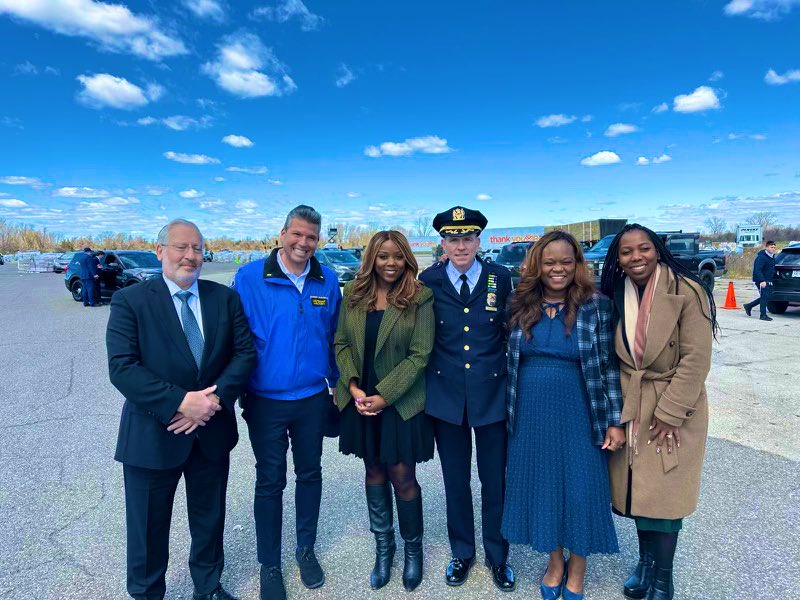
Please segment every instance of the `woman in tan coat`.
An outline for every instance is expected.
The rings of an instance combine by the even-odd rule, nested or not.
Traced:
[[[634,572],[625,582],[623,588],[626,597],[634,599],[665,600],[673,598],[672,565],[682,519],[694,512],[698,501],[708,422],[708,412],[705,382],[710,366],[712,337],[717,332],[716,310],[712,294],[700,283],[698,277],[677,262],[656,233],[638,224],[629,224],[619,233],[610,246],[602,277],[601,291],[614,300],[615,348],[620,361],[623,402],[622,422],[627,426],[628,452],[611,454],[609,464],[613,507],[616,513],[635,519],[639,541],[640,559]]]

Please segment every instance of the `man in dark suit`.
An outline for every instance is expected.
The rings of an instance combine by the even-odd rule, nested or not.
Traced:
[[[760,305],[760,320],[769,321],[774,320],[767,313],[767,309],[772,293],[772,289],[775,272],[775,262],[776,246],[775,242],[770,240],[766,242],[765,247],[757,255],[754,262],[752,279],[759,294],[757,298],[750,302],[743,305],[745,311],[748,317],[751,316],[751,311],[756,305]]]
[[[210,281],[198,280],[202,265],[203,238],[197,226],[187,220],[175,219],[160,231],[155,251],[162,263],[163,275],[114,293],[106,336],[111,383],[125,396],[115,457],[123,466],[126,504],[128,593],[136,600],[163,599],[166,591],[165,576],[168,561],[169,531],[175,491],[182,474],[185,480],[189,526],[192,540],[189,561],[195,600],[236,600],[219,585],[224,562],[223,542],[226,490],[229,468],[229,453],[238,441],[234,402],[244,389],[257,357],[239,296],[231,289]]]
[[[82,287],[82,298],[84,306],[96,306],[100,304],[99,289],[99,274],[98,270],[99,266],[99,261],[89,246],[83,249],[83,256],[79,256],[79,271]]]
[[[507,437],[505,419],[506,350],[505,307],[511,288],[510,272],[504,267],[479,260],[476,255],[480,245],[480,233],[488,222],[480,212],[457,206],[435,216],[433,226],[442,235],[442,247],[448,258],[433,265],[420,275],[420,280],[433,291],[436,322],[435,344],[427,366],[426,379],[426,413],[433,417],[436,443],[442,467],[446,497],[448,533],[453,556],[445,571],[446,583],[452,587],[464,584],[475,559],[475,535],[470,483],[473,429],[475,437],[478,472],[481,483],[482,529],[486,565],[490,568],[495,585],[504,592],[515,589],[515,575],[507,562],[508,544],[501,534],[502,511],[504,496]]]

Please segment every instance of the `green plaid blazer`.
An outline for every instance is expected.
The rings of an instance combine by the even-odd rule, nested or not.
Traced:
[[[433,295],[430,289],[422,286],[407,309],[400,310],[389,304],[380,325],[375,349],[374,366],[378,378],[377,391],[406,420],[423,411],[425,407],[425,369],[434,343],[435,325],[433,306]],[[352,283],[345,285],[335,340],[336,361],[340,372],[336,395],[337,405],[341,411],[352,398],[349,392],[349,383],[352,378],[360,380],[364,356],[366,311],[363,307],[350,308],[348,304]]]

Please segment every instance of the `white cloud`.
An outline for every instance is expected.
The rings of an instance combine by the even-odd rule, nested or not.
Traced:
[[[547,139],[548,142],[552,144],[562,144],[567,143],[568,140],[560,136],[553,136]]]
[[[750,139],[757,140],[762,141],[760,140],[765,140],[767,139],[767,135],[758,133],[759,134],[755,134],[749,135]]]
[[[154,196],[160,196],[166,194],[169,190],[168,188],[155,186],[146,186],[144,192],[149,195]]]
[[[87,187],[61,187],[54,191],[53,195],[58,197],[77,198],[91,199],[111,197],[111,193],[106,190]]]
[[[488,201],[492,199],[492,196],[486,193],[480,193],[476,195],[476,200],[479,201]]]
[[[220,176],[216,176],[213,180],[218,183],[226,181],[226,179],[225,178]]]
[[[193,154],[177,153],[172,151],[168,151],[164,153],[165,158],[177,162],[188,164],[204,165],[205,164],[218,164],[221,162],[218,159],[201,154]]]
[[[654,107],[653,108],[651,112],[656,114],[665,112],[669,110],[668,104],[665,102],[663,102],[658,105]]]
[[[215,0],[184,0],[184,4],[192,13],[201,18],[207,18],[219,22],[223,22],[225,19],[225,12],[220,3]]]
[[[202,71],[214,79],[219,87],[238,97],[249,98],[268,96],[280,96],[291,93],[297,88],[296,84],[286,73],[285,67],[261,41],[256,35],[248,33],[238,33],[225,37],[217,47],[218,53],[216,61],[205,63],[202,67]]]
[[[565,125],[570,124],[576,120],[577,116],[569,116],[562,114],[553,114],[549,115],[543,116],[536,120],[536,125],[541,128],[558,127]]]
[[[645,166],[649,164],[651,162],[646,157],[642,156],[641,156],[637,158],[636,165],[639,166]]]
[[[744,16],[769,21],[776,20],[787,14],[796,6],[800,6],[800,0],[731,0],[724,8],[725,14],[731,16]]]
[[[38,67],[30,62],[26,61],[16,65],[13,70],[12,75],[38,75],[39,71]]]
[[[0,178],[0,183],[10,185],[22,185],[29,186],[36,189],[42,188],[48,185],[41,181],[39,178],[23,176],[4,176]]]
[[[375,158],[382,156],[407,156],[418,152],[426,154],[439,154],[450,153],[453,149],[449,147],[447,139],[442,138],[434,135],[420,137],[408,138],[402,142],[385,142],[377,146],[369,146],[364,149],[364,155]]]
[[[341,63],[339,67],[339,71],[337,77],[335,81],[335,85],[340,88],[347,86],[349,84],[357,78],[352,71],[345,63]]]
[[[137,120],[138,125],[148,126],[155,124],[161,124],[175,131],[184,131],[190,129],[202,129],[210,127],[213,122],[213,117],[208,115],[204,115],[198,119],[183,115],[175,115],[164,118],[155,118],[151,116],[142,117]]]
[[[106,73],[91,75],[81,75],[76,78],[85,88],[77,94],[79,101],[92,108],[110,107],[125,110],[130,110],[147,105],[151,101],[156,100],[163,94],[163,88],[155,84],[149,84],[145,90],[123,78],[110,75]]]
[[[191,199],[199,198],[205,196],[205,193],[198,191],[194,189],[184,190],[179,192],[179,194],[182,198]]]
[[[352,199],[361,197],[361,194],[357,192],[347,192],[346,195],[347,197]]]
[[[217,199],[209,199],[201,202],[198,206],[202,209],[205,209],[217,207],[225,204],[223,200]]]
[[[635,125],[623,123],[616,123],[609,126],[605,132],[604,135],[608,137],[617,137],[617,136],[631,133],[638,132],[639,128]]]
[[[784,85],[788,83],[800,81],[800,70],[788,70],[783,75],[779,75],[774,69],[769,69],[765,75],[764,80],[767,84],[774,85]]]
[[[256,202],[252,200],[241,200],[236,203],[236,208],[242,212],[246,214],[252,214],[258,206]]]
[[[672,157],[665,153],[663,153],[660,155],[649,159],[643,156],[638,157],[636,163],[637,166],[645,166],[651,164],[658,164],[668,162],[672,160]]]
[[[312,13],[301,0],[284,0],[274,7],[270,6],[257,7],[252,13],[252,17],[256,19],[265,19],[275,21],[280,23],[284,23],[295,18],[300,22],[300,26],[303,31],[312,31],[320,28],[324,21],[322,17]]]
[[[0,199],[0,206],[8,208],[18,208],[28,206],[24,201],[17,199]]]
[[[246,147],[252,147],[254,144],[248,137],[240,135],[230,134],[222,138],[222,142],[229,145],[233,147],[241,148]]]
[[[284,184],[282,180],[274,179],[268,179],[267,182],[272,185],[278,186],[282,186]]]
[[[592,121],[593,117],[592,115],[585,115],[581,117],[580,121],[584,123],[587,123]]]
[[[672,160],[671,156],[667,155],[666,153],[662,153],[661,155],[652,159],[652,163],[654,164],[658,164],[671,161]]]
[[[593,167],[613,164],[621,162],[620,158],[614,151],[601,151],[579,161],[581,165]]]
[[[676,112],[687,113],[700,112],[708,110],[716,110],[721,108],[720,102],[715,90],[707,86],[699,86],[691,94],[680,95],[676,96],[673,101],[673,110]]]
[[[180,39],[163,30],[155,18],[137,15],[121,4],[112,4],[90,0],[0,0],[0,15],[7,14],[21,20],[33,23],[60,34],[87,38],[97,43],[103,50],[132,54],[151,60],[160,60],[167,57],[185,54],[189,52]]]
[[[721,80],[724,78],[724,74],[721,70],[716,70],[710,75],[709,80],[709,81],[714,82]]]
[[[245,167],[231,166],[226,168],[226,171],[233,172],[238,172],[242,173],[258,175],[265,174],[268,172],[268,168],[265,166]]]

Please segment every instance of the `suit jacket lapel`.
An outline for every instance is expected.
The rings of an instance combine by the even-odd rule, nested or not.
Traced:
[[[151,287],[151,291],[155,297],[156,307],[167,335],[178,351],[184,358],[189,365],[196,371],[197,367],[187,341],[176,310],[168,289],[163,279],[159,279],[154,286]]]
[[[351,325],[355,341],[355,347],[358,361],[355,368],[361,371],[364,358],[365,338],[366,310],[360,307],[350,309],[349,306],[342,306],[340,309],[346,311],[347,317],[351,321]]]
[[[449,258],[444,267],[440,270],[441,276],[441,287],[456,300],[459,304],[462,302],[459,294],[450,280],[449,276],[447,272],[447,266],[449,263]]]
[[[198,291],[200,295],[200,302],[203,321],[203,329],[204,345],[203,356],[201,362],[201,367],[205,365],[208,360],[210,355],[213,350],[216,337],[216,330],[220,323],[220,307],[218,301],[217,295],[213,293],[213,286],[207,286],[201,279],[198,283]]]
[[[489,270],[484,263],[482,264],[481,273],[479,277],[478,281],[472,291],[470,297],[470,303],[471,303],[485,293],[487,289],[488,274]]]
[[[647,339],[641,367],[644,369],[650,366],[660,354],[671,337],[683,304],[683,298],[669,292],[674,284],[674,279],[668,267],[662,265],[662,273],[657,285],[650,311],[650,321],[647,333]]]
[[[383,317],[381,321],[376,342],[375,354],[376,358],[386,341],[392,329],[403,312],[390,304],[389,304],[385,310]]]

